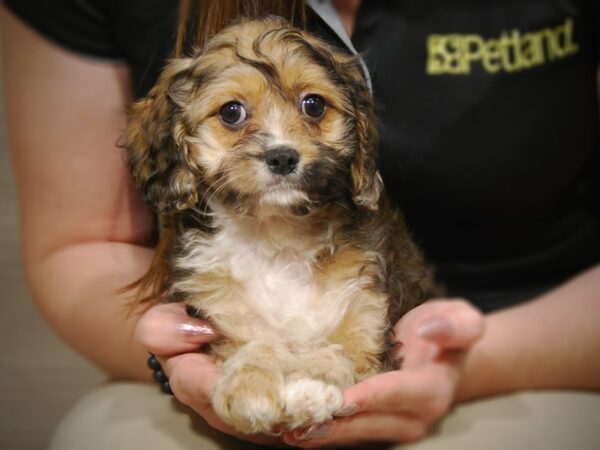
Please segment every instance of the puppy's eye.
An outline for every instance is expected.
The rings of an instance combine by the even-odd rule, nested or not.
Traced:
[[[315,119],[321,119],[325,112],[325,108],[326,104],[324,99],[320,95],[314,94],[310,94],[302,99],[301,106],[302,112],[309,117]]]
[[[247,116],[246,110],[242,104],[236,101],[232,101],[225,104],[220,108],[219,113],[220,118],[225,124],[234,126],[239,125],[244,122]]]

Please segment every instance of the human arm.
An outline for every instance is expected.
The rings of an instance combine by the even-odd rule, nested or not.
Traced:
[[[544,295],[526,304],[497,312],[488,316],[485,336],[469,353],[463,365],[462,381],[457,389],[457,402],[507,392],[529,389],[600,389],[600,360],[591,356],[600,354],[600,329],[597,324],[600,319],[600,264]]]
[[[154,230],[153,219],[130,180],[121,149],[116,144],[125,126],[125,109],[132,98],[128,68],[124,63],[92,60],[61,49],[38,35],[8,11],[2,9],[3,67],[13,161],[20,196],[22,246],[27,277],[33,299],[54,330],[71,346],[113,377],[150,380],[153,373],[146,365],[149,350],[157,353],[179,399],[199,413],[214,427],[234,433],[220,426],[206,399],[217,371],[210,359],[198,351],[201,345],[213,339],[215,334],[202,322],[186,315],[182,304],[160,305],[140,316],[132,313],[130,301],[135,291],[119,293],[122,288],[142,276],[150,264],[154,251],[151,246]],[[152,313],[162,310],[157,324]],[[254,437],[261,442],[273,442],[273,439]]]
[[[346,444],[374,440],[411,441],[422,437],[433,423],[443,417],[453,405],[468,400],[521,390],[552,389],[600,389],[600,361],[590,356],[600,353],[600,330],[597,326],[600,315],[600,265],[592,268],[555,289],[527,303],[481,317],[465,300],[444,300],[428,302],[408,313],[397,325],[396,332],[403,345],[401,352],[404,358],[403,370],[377,376],[349,388],[345,393],[345,405],[356,405],[353,416],[337,419],[333,424],[312,428],[312,433],[322,438],[310,440],[311,436],[288,434],[286,442],[306,448],[332,444]]]
[[[144,366],[145,350],[132,339],[133,320],[127,318],[129,294],[117,295],[117,290],[143,274],[152,256],[152,250],[148,246],[153,229],[151,217],[130,183],[117,140],[124,126],[126,105],[131,99],[128,69],[123,63],[100,61],[75,55],[56,46],[38,35],[3,7],[2,14],[3,72],[9,134],[14,168],[18,185],[23,259],[32,296],[41,311],[57,333],[70,345],[113,376],[130,378],[147,379],[150,373]]]

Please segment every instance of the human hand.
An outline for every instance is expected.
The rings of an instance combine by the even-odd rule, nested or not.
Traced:
[[[424,436],[431,425],[448,411],[454,400],[461,373],[462,362],[467,352],[483,333],[484,319],[481,313],[465,300],[431,300],[408,312],[394,327],[395,338],[399,343],[396,357],[402,360],[402,368],[372,377],[347,389],[344,395],[344,406],[338,415],[343,416],[329,423],[315,425],[302,432],[297,431],[286,434],[284,440],[290,445],[306,448],[334,445],[351,445],[362,442],[379,441],[405,442],[416,440]]]
[[[214,383],[221,373],[209,356],[201,351],[203,345],[218,339],[218,333],[206,322],[187,315],[184,303],[168,303],[152,307],[142,315],[135,328],[135,338],[143,347],[156,356],[169,380],[170,387],[175,397],[200,415],[213,428],[241,439],[265,445],[277,445],[282,443],[280,438],[258,435],[243,435],[226,424],[217,416],[212,407],[210,396]]]

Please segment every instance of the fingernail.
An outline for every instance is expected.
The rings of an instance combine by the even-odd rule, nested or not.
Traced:
[[[417,332],[420,336],[431,339],[444,339],[452,337],[454,334],[454,327],[451,321],[444,317],[439,316],[435,316],[421,322],[417,328]]]
[[[196,337],[200,336],[211,337],[216,335],[214,329],[210,326],[197,323],[189,322],[185,322],[179,324],[177,328],[181,334],[185,337]]]
[[[391,353],[393,357],[394,358],[399,361],[403,359],[404,357],[404,351],[403,353],[404,344],[399,341],[395,341],[393,345],[392,353]]]
[[[332,425],[329,423],[324,423],[318,424],[313,425],[306,430],[302,433],[295,437],[298,440],[313,440],[322,439],[328,437],[331,433],[332,429]]]
[[[337,410],[333,413],[333,416],[338,417],[345,417],[350,416],[356,413],[358,409],[358,407],[356,403],[352,403],[343,406]]]

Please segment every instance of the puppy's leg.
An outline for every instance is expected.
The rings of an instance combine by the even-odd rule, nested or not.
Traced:
[[[385,348],[385,336],[390,327],[388,317],[388,298],[381,290],[381,263],[377,254],[367,252],[351,247],[345,247],[321,263],[320,270],[317,275],[324,292],[333,293],[338,296],[342,293],[347,296],[344,316],[337,327],[328,338],[332,344],[339,344],[354,364],[356,382],[380,372],[381,367],[380,358]],[[333,297],[332,301],[339,300]]]
[[[271,433],[274,426],[280,424],[283,420],[285,404],[285,374],[293,364],[293,356],[285,347],[274,344],[259,342],[252,342],[243,346],[223,363],[222,370],[222,375],[217,382],[212,393],[212,402],[214,410],[223,420],[245,434],[263,433]]]
[[[371,292],[363,291],[351,303],[343,320],[329,339],[334,344],[299,354],[296,369],[287,375],[285,381],[285,424],[287,428],[292,429],[332,419],[333,413],[343,405],[343,390],[355,383],[380,372],[382,367],[380,357],[384,349],[384,338],[387,331],[385,297]]]
[[[343,402],[342,390],[354,383],[354,365],[340,345],[331,345],[326,347],[315,349],[305,353],[298,354],[298,366],[294,371],[286,376],[285,387],[285,427],[292,429],[315,423],[323,422],[332,418],[332,414],[342,406]]]
[[[359,382],[382,371],[381,357],[384,355],[386,335],[390,332],[391,326],[387,317],[387,299],[384,295],[365,290],[350,304],[341,323],[330,337],[330,342],[341,345],[349,359],[353,362],[355,370],[355,381]]]
[[[328,340],[334,344],[298,355],[299,361],[297,370],[286,378],[286,425],[291,428],[299,427],[311,422],[321,422],[331,419],[334,412],[343,405],[343,390],[356,382],[361,381],[380,372],[382,367],[380,358],[384,350],[385,335],[389,328],[386,315],[386,297],[369,291],[361,291],[350,304],[342,321]]]

